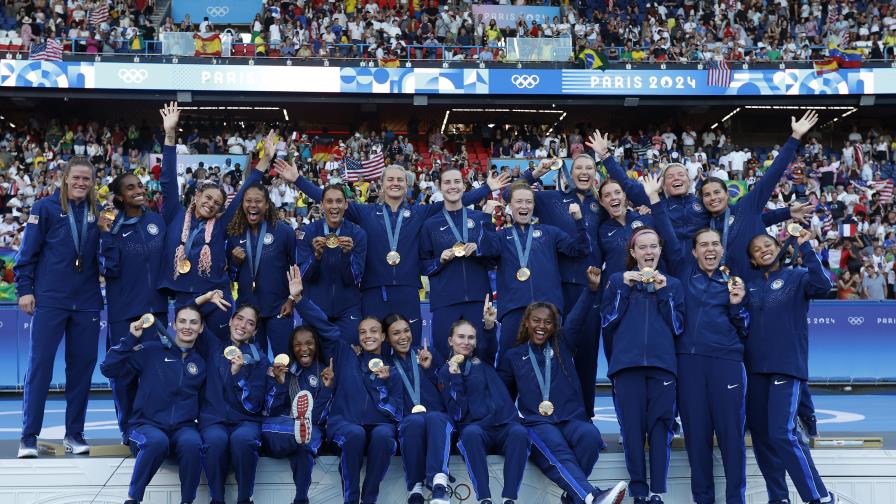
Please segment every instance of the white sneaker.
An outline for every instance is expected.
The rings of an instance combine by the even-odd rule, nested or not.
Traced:
[[[295,421],[294,430],[295,439],[298,444],[307,444],[311,439],[313,425],[312,420],[313,405],[314,401],[310,392],[302,390],[298,393],[292,403],[292,415]]]
[[[63,446],[66,453],[79,454],[89,454],[90,449],[89,445],[81,434],[74,435],[68,435],[63,438]]]
[[[17,458],[37,458],[39,453],[36,442],[36,436],[28,436],[21,439],[18,451]]]

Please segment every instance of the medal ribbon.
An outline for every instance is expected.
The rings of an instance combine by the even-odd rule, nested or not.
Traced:
[[[250,229],[246,229],[246,242],[247,256],[249,257],[250,271],[253,283],[255,281],[260,265],[261,258],[263,254],[263,249],[264,245],[263,240],[266,235],[267,225],[267,221],[262,221],[262,222],[256,243],[253,249],[253,242]]]
[[[159,338],[161,343],[166,349],[170,349],[172,347],[172,343],[170,337],[171,336],[167,329],[161,322],[158,318],[156,318],[154,324],[157,330]]]
[[[247,364],[252,364],[260,362],[260,359],[258,351],[255,345],[251,343],[245,343],[249,348],[251,355],[243,353],[244,363]],[[239,348],[239,343],[235,345]]]
[[[399,208],[396,226],[393,232],[389,215],[390,211],[386,205],[382,205],[383,211],[383,216],[388,240],[391,253],[392,252],[396,252],[398,241],[404,216],[404,212],[401,207]]]
[[[144,214],[135,217],[127,218],[123,217],[123,212],[120,213],[122,214],[118,216],[112,227],[111,232],[113,235],[117,234],[123,225],[129,225],[134,224],[140,221]]]
[[[204,225],[198,225],[203,221],[197,221],[197,224],[193,230],[191,231],[187,241],[185,242],[184,247],[184,259],[189,260],[192,247],[193,243],[198,235],[199,234],[204,231]],[[186,219],[190,217],[185,216]]]
[[[540,389],[542,394],[542,401],[549,401],[551,378],[551,368],[553,352],[548,344],[545,345],[544,354],[546,363],[544,376],[542,373],[536,360],[531,344],[529,344],[528,347],[529,359]]]
[[[420,388],[419,369],[417,355],[415,352],[411,351],[413,355],[413,363],[412,368],[414,384],[411,384],[400,362],[396,362],[396,368],[403,383],[410,396],[412,401],[415,406],[420,405]]]
[[[67,214],[71,233],[77,257],[79,263],[84,249],[86,245],[88,218],[88,209],[86,201],[85,206],[80,233],[75,221],[73,204],[70,208]]]
[[[467,220],[467,209],[464,205],[462,208],[462,227],[463,231],[462,235],[458,230],[451,217],[448,211],[443,206],[443,213],[456,240],[461,243],[467,243],[468,239],[468,228],[466,224]]]
[[[523,249],[515,225],[511,226],[513,236],[519,262],[521,268],[527,268],[528,260],[531,249],[533,230],[533,226],[531,223],[527,232],[525,251]]]
[[[722,240],[722,245],[727,252],[728,248],[727,244],[729,229],[730,211],[730,207],[726,207],[726,209],[723,217]],[[726,265],[727,253],[723,255],[719,265]],[[714,219],[711,219],[710,224],[710,229],[717,230]]]
[[[324,233],[325,237],[330,234],[331,234],[331,231],[325,220],[323,223]],[[341,227],[336,229],[336,231],[332,232],[332,233],[338,235],[336,236],[340,236],[341,228]]]

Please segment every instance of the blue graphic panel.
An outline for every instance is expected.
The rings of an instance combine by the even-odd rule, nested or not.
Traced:
[[[186,15],[190,15],[191,22],[197,25],[207,16],[212,24],[239,24],[248,25],[253,21],[255,14],[260,13],[262,3],[257,0],[172,0],[172,17],[176,23],[180,23]]]

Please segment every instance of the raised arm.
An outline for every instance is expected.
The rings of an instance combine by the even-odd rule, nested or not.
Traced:
[[[636,181],[629,178],[625,171],[619,164],[609,151],[609,134],[601,135],[600,131],[596,130],[584,144],[589,147],[595,152],[595,156],[597,160],[602,162],[607,171],[608,177],[619,182],[624,192],[631,203],[634,207],[650,205],[649,195],[641,185]]]
[[[165,134],[160,179],[163,199],[162,204],[162,214],[167,224],[171,224],[184,209],[181,203],[177,172],[176,137],[176,131],[179,120],[180,112],[177,102],[170,102],[159,110],[163,120],[163,127]]]
[[[292,265],[287,273],[288,277],[290,295],[295,301],[295,308],[304,322],[317,330],[320,336],[325,356],[339,358],[339,350],[344,345],[339,328],[330,322],[324,312],[314,303],[306,297],[302,296],[302,284],[301,273],[298,266]]]
[[[816,124],[818,117],[814,111],[807,111],[799,121],[791,117],[792,134],[784,144],[770,167],[754,186],[743,198],[750,206],[753,211],[758,212],[767,203],[779,181],[787,168],[793,160],[796,151],[804,134]]]
[[[104,360],[100,365],[100,371],[106,378],[115,378],[125,376],[130,376],[141,371],[143,367],[143,359],[147,353],[153,352],[141,344],[139,339],[143,331],[142,322],[138,320],[130,325],[130,332],[122,337],[119,344],[109,349]]]
[[[579,342],[582,337],[592,337],[597,338],[598,334],[586,335],[582,335],[586,319],[594,307],[594,301],[600,285],[601,269],[591,266],[587,268],[588,288],[583,290],[576,303],[563,322],[563,326],[561,332],[561,336],[569,348],[574,349],[579,347]]]
[[[811,237],[811,232],[804,229],[801,234],[798,240],[799,244],[799,251],[802,257],[802,263],[808,269],[808,274],[803,277],[802,282],[802,286],[804,294],[807,299],[813,299],[824,298],[834,286],[825,271],[818,255],[812,247],[809,241]]]
[[[487,179],[487,183],[471,191],[465,192],[462,198],[462,204],[465,206],[473,205],[485,198],[493,191],[499,191],[510,184],[510,173],[503,172],[495,176],[490,173]]]

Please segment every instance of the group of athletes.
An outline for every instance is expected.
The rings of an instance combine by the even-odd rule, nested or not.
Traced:
[[[385,168],[379,204],[348,203],[342,185],[319,187],[302,177],[294,164],[273,158],[273,134],[230,205],[219,185],[201,185],[186,209],[181,203],[176,170],[175,135],[181,109],[173,102],[160,109],[165,135],[161,179],[164,200],[161,215],[146,209],[146,190],[136,176],[124,173],[112,182],[114,209],[97,209],[94,168],[85,159],[69,162],[60,191],[34,204],[15,269],[19,306],[33,317],[19,457],[35,457],[56,350],[66,336],[66,451],[89,453],[83,431],[103,307],[99,277],[105,277],[110,347],[100,369],[112,385],[120,429],[136,458],[127,503],[142,502],[147,485],[168,456],[177,460],[183,503],[194,502],[203,469],[213,503],[223,502],[227,474],[235,472],[239,503],[251,502],[259,455],[289,459],[295,484],[295,504],[307,503],[314,458],[325,439],[339,449],[343,502],[374,504],[392,456],[400,449],[410,503],[448,503],[448,460],[454,434],[479,502],[491,503],[487,454],[504,454],[502,503],[514,503],[529,459],[563,491],[561,503],[619,504],[628,492],[638,504],[664,502],[674,419],[680,415],[690,467],[693,502],[715,502],[712,449],[715,434],[723,457],[727,503],[745,503],[746,473],[745,425],[751,430],[755,455],[767,485],[770,503],[788,503],[787,473],[805,503],[837,502],[824,486],[796,429],[797,407],[807,400],[807,312],[810,299],[825,295],[832,286],[810,244],[811,233],[792,221],[787,227],[793,237],[782,243],[764,231],[769,224],[806,218],[807,205],[763,213],[766,202],[817,117],[813,111],[791,121],[792,133],[767,172],[735,206],[729,204],[725,181],[708,177],[693,196],[685,168],[676,163],[640,182],[630,179],[609,153],[607,138],[596,131],[587,144],[596,154],[576,156],[559,189],[534,191],[530,186],[553,166],[547,161],[511,185],[508,174],[493,175],[483,187],[467,192],[461,172],[450,168],[439,173],[443,204],[408,205],[405,171],[398,165]],[[630,480],[602,490],[588,481],[605,443],[591,421],[599,341],[604,345]],[[271,170],[321,204],[321,218],[296,232],[278,219],[261,175]],[[513,223],[496,231],[490,215],[470,208],[495,190],[503,193]],[[420,275],[430,278],[431,339],[421,338]],[[497,273],[497,308],[491,299],[490,269]],[[173,332],[167,326],[169,297],[174,299]],[[598,186],[597,160],[609,174]]]

